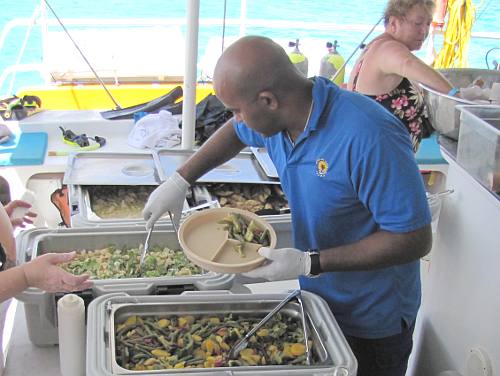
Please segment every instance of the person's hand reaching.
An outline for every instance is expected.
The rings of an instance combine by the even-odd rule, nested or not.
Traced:
[[[89,275],[87,274],[77,276],[67,272],[58,266],[58,264],[71,261],[76,256],[74,251],[69,253],[49,253],[36,258],[32,261],[21,266],[28,286],[32,287],[36,287],[48,292],[67,292],[83,290],[92,287],[93,282],[89,280]]]
[[[259,254],[267,259],[264,265],[241,275],[251,278],[263,278],[269,281],[296,279],[301,275],[308,275],[311,268],[311,260],[309,254],[294,248],[286,248],[274,249],[263,247],[258,250]]]
[[[151,193],[143,211],[143,217],[147,222],[145,227],[149,230],[161,216],[168,211],[172,213],[175,224],[178,227],[180,220],[183,206],[187,191],[190,185],[178,172],[176,172]]]
[[[29,203],[22,200],[14,200],[5,205],[4,207],[11,221],[12,227],[14,228],[18,227],[23,228],[28,224],[32,224],[34,219],[37,215],[36,213],[28,210],[25,215],[21,218],[12,218],[12,214],[17,207],[29,209],[33,206]]]

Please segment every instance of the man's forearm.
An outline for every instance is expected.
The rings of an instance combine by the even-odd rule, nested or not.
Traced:
[[[230,119],[206,141],[202,147],[187,160],[185,164],[178,169],[179,174],[188,182],[192,184],[200,177],[211,170],[237,155],[245,146],[239,139],[236,134],[233,127],[232,119]]]
[[[368,236],[357,242],[321,251],[320,254],[320,264],[323,272],[332,271],[352,271],[371,270],[383,268],[406,263],[416,260],[425,255],[430,251],[432,244],[432,232],[429,225],[412,232],[398,234],[385,231],[379,231]]]

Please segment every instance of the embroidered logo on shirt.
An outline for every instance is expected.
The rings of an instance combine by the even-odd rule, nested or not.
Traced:
[[[322,159],[318,159],[316,162],[316,174],[321,177],[324,177],[328,171],[328,163],[326,160]]]

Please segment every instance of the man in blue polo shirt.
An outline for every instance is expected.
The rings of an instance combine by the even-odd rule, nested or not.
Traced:
[[[430,250],[432,239],[430,225],[431,219],[422,180],[414,158],[408,132],[396,118],[373,101],[358,94],[342,90],[327,80],[319,77],[309,80],[303,77],[290,62],[284,50],[269,39],[261,37],[244,37],[226,49],[217,63],[214,74],[214,88],[219,98],[234,114],[234,118],[213,135],[178,171],[152,193],[144,209],[148,229],[164,212],[171,210],[177,222],[188,187],[206,172],[233,157],[247,145],[265,147],[274,163],[290,205],[295,248],[274,249],[262,248],[259,253],[269,259],[268,263],[246,275],[271,280],[299,278],[301,288],[318,294],[328,302],[358,361],[358,375],[382,376],[404,375],[411,350],[413,328],[420,301],[419,259]]]

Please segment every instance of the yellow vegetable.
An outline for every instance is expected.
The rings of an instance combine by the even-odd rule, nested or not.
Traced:
[[[290,346],[291,351],[292,355],[297,356],[299,356],[305,354],[306,350],[305,345],[302,343],[295,343]]]
[[[210,323],[214,324],[218,324],[220,323],[220,319],[217,317],[210,317],[209,320]]]
[[[172,355],[168,352],[162,349],[155,349],[150,352],[157,357],[168,357]]]
[[[179,319],[179,326],[183,327],[187,325],[192,324],[194,321],[195,320],[193,316],[181,316]]]
[[[269,335],[269,330],[265,328],[261,328],[263,329],[258,330],[256,334],[259,337],[264,337]]]
[[[166,319],[162,319],[158,321],[157,322],[158,327],[163,328],[168,327],[166,326],[170,325],[170,320]]]
[[[143,364],[146,366],[150,366],[156,363],[158,363],[158,359],[154,358],[148,358]]]
[[[192,338],[194,342],[198,343],[202,341],[202,337],[199,337],[201,336],[194,334],[196,335],[192,335]]]
[[[128,317],[126,321],[124,323],[125,326],[132,325],[136,324],[137,322],[137,316],[135,315]]]
[[[174,368],[177,369],[181,368],[185,368],[185,361],[181,361],[183,362],[180,362],[176,364],[175,364]]]

